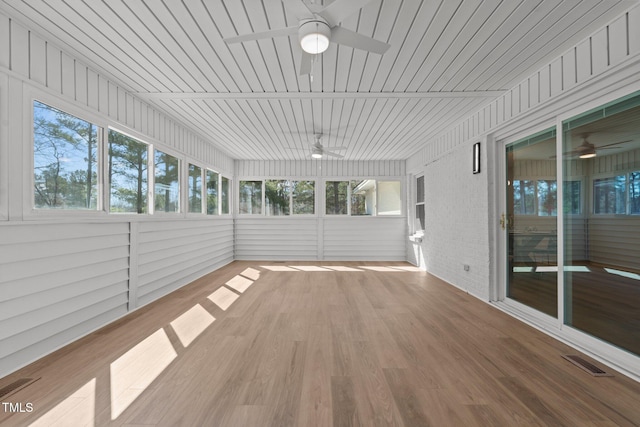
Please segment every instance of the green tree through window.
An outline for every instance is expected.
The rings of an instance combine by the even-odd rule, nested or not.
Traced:
[[[33,110],[34,123],[34,207],[42,209],[97,209],[98,191],[97,173],[98,137],[98,126],[34,100]]]

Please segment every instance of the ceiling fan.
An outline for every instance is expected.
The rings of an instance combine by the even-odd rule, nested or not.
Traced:
[[[340,146],[324,146],[321,141],[323,137],[323,134],[319,133],[314,135],[314,143],[309,143],[311,150],[311,157],[315,159],[322,159],[325,155],[330,157],[343,158],[344,156],[340,154],[334,152],[333,150],[346,150],[348,147]],[[297,147],[293,149],[298,149]]]
[[[223,40],[228,44],[274,37],[298,35],[298,40],[302,50],[299,74],[305,75],[310,73],[314,56],[323,52],[329,47],[330,42],[383,55],[391,45],[347,29],[338,25],[342,21],[365,6],[370,0],[337,0],[325,7],[313,4],[308,4],[300,0],[282,0],[286,8],[298,19],[298,25],[226,38]]]
[[[598,150],[615,149],[619,145],[632,141],[631,140],[621,141],[617,142],[596,147],[591,143],[587,139],[590,134],[583,134],[581,136],[583,140],[581,144],[573,150],[563,153],[564,156],[568,156],[570,157],[577,156],[582,159],[586,159],[596,157]],[[550,158],[556,158],[555,155]]]

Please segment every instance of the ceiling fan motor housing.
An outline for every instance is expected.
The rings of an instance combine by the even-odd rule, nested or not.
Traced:
[[[328,23],[320,17],[315,17],[317,18],[302,21],[299,26],[298,31],[299,41],[302,48],[305,52],[312,54],[318,54],[323,52],[328,48],[331,34],[331,29]]]

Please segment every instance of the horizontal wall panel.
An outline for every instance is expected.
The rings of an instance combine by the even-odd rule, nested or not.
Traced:
[[[93,314],[93,317],[89,317],[81,323],[77,323],[73,326],[56,333],[53,331],[45,331],[41,335],[43,339],[32,344],[23,347],[23,342],[16,341],[11,344],[16,347],[11,347],[14,351],[10,354],[4,357],[0,358],[0,373],[7,373],[15,369],[16,366],[20,366],[33,361],[67,344],[116,319],[126,314],[126,307],[118,303],[114,309],[98,314],[90,308],[86,311]],[[74,321],[79,313],[75,313],[71,317]]]
[[[318,218],[289,218],[241,217],[236,220],[235,230],[236,234],[236,259],[289,260],[314,260],[318,258]]]
[[[0,229],[0,313],[0,344],[2,357],[27,361],[43,354],[33,353],[33,349],[43,347],[46,340],[48,352],[70,341],[69,336],[80,330],[86,333],[98,326],[89,327],[91,319],[110,313],[126,313],[128,300],[129,244],[128,224],[104,224],[94,223],[89,226],[70,224],[3,225]]]
[[[141,306],[186,284],[192,280],[233,261],[233,219],[224,219],[216,218],[207,220],[163,221],[139,223],[138,228],[136,255],[138,275],[136,279],[137,306]]]
[[[332,218],[324,221],[324,259],[331,260],[406,260],[406,218],[376,218]]]

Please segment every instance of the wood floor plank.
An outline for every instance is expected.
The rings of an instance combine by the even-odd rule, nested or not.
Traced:
[[[34,413],[8,413],[0,410],[0,425],[27,426],[51,412],[52,420],[74,407],[76,421],[92,414],[94,426],[177,425],[220,426],[329,426],[347,425],[380,426],[462,425],[467,426],[508,425],[640,426],[640,384],[606,367],[615,377],[594,378],[559,357],[563,354],[579,352],[424,272],[400,270],[406,263],[362,262],[302,262],[273,263],[236,261],[0,380],[0,388],[24,376],[42,379],[10,396],[12,402],[32,402]],[[114,363],[155,333],[163,333],[162,349],[176,354],[152,381],[147,381],[114,420],[112,391]],[[194,323],[187,346],[170,324],[197,306],[204,317],[208,313],[216,319],[205,326]],[[246,281],[234,302],[223,310],[207,297],[239,275]],[[92,405],[90,412],[79,412]]]

